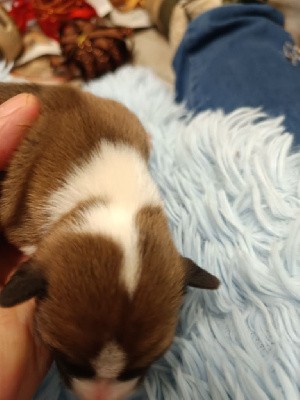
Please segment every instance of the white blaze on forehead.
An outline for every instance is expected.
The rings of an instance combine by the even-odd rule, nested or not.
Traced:
[[[72,231],[77,231],[83,233],[100,234],[110,238],[121,247],[123,254],[123,260],[120,278],[125,285],[128,291],[128,293],[132,295],[138,283],[140,274],[139,261],[138,238],[138,233],[135,221],[135,216],[132,212],[114,205],[105,206],[101,205],[94,205],[81,213],[82,221],[72,227]]]
[[[97,376],[101,379],[116,379],[121,372],[124,368],[126,364],[126,354],[118,344],[114,342],[110,342],[102,349],[100,353],[97,357],[92,363],[92,364],[96,371]]]
[[[64,185],[53,194],[49,200],[46,211],[49,216],[49,226],[63,215],[75,208],[79,203],[94,198],[100,198],[105,200],[105,205],[94,205],[82,212],[80,220],[72,229],[76,231],[95,234],[101,234],[107,236],[117,243],[122,248],[124,256],[121,278],[125,284],[129,293],[132,294],[137,285],[140,274],[139,267],[138,242],[138,233],[136,225],[136,215],[143,206],[161,206],[159,193],[148,171],[146,163],[139,153],[132,147],[121,143],[115,144],[103,141],[92,154],[89,160],[79,167],[74,168],[73,172],[67,177]]]
[[[124,400],[130,395],[135,388],[138,382],[138,378],[133,379],[125,382],[121,382],[117,380],[118,375],[122,372],[126,364],[126,357],[125,353],[119,345],[112,341],[105,346],[97,357],[92,363],[92,364],[95,369],[97,378],[94,380],[88,380],[72,379],[72,386],[75,392],[84,400]]]
[[[21,252],[28,256],[32,256],[36,251],[37,250],[37,246],[33,245],[27,245],[29,246],[24,246],[20,248]]]

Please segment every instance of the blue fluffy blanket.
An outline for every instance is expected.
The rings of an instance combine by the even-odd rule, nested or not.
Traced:
[[[189,290],[182,308],[177,333],[172,348],[152,368],[140,392],[132,397],[137,400],[221,400],[225,399],[244,400],[299,400],[300,380],[300,181],[300,153],[291,151],[292,138],[281,126],[282,119],[269,119],[257,109],[240,109],[228,115],[220,111],[203,113],[194,118],[189,117],[183,108],[174,104],[173,93],[147,70],[126,67],[89,85],[85,88],[97,95],[119,100],[137,114],[153,138],[153,149],[150,166],[153,176],[161,191],[172,232],[179,250],[219,277],[222,283],[221,288],[215,292]],[[34,400],[62,400],[75,398],[62,387],[54,365],[36,395]]]

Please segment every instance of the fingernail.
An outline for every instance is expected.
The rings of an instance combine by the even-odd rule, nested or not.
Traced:
[[[8,100],[0,106],[0,117],[2,118],[10,115],[14,113],[18,110],[31,104],[31,102],[35,99],[33,95],[28,93],[22,93]]]

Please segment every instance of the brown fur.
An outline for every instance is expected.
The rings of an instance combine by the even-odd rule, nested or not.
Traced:
[[[104,200],[97,197],[84,200],[57,221],[45,235],[43,228],[48,218],[42,207],[54,191],[63,183],[67,173],[77,164],[88,158],[95,146],[103,139],[113,142],[124,142],[135,148],[147,161],[149,151],[147,137],[138,119],[124,107],[115,102],[97,98],[70,88],[5,85],[0,85],[0,103],[13,95],[25,91],[37,94],[42,104],[42,114],[14,156],[3,182],[3,194],[0,204],[0,214],[2,227],[10,240],[19,247],[26,245],[39,245],[32,259],[14,275],[0,294],[0,304],[8,307],[34,296],[38,297],[38,306],[35,316],[36,331],[61,362],[61,371],[66,371],[66,377],[74,376],[78,370],[86,377],[94,373],[92,362],[108,343],[115,343],[126,355],[125,371],[118,371],[125,376],[137,376],[136,371],[144,370],[170,346],[174,333],[188,273],[187,268],[194,267],[192,275],[197,287],[217,288],[219,282],[203,270],[197,279],[198,268],[181,257],[174,246],[163,211],[160,207],[145,207],[138,212],[135,223],[138,233],[139,270],[140,276],[133,294],[129,294],[125,285],[120,279],[120,272],[123,267],[123,250],[113,239],[97,234],[75,232],[70,227],[81,218],[84,208],[97,204],[104,205]],[[25,291],[18,295],[18,287]]]
[[[42,114],[13,158],[3,185],[3,197],[1,201],[1,221],[9,239],[19,246],[40,244],[34,258],[34,267],[42,272],[47,282],[47,299],[41,301],[36,318],[36,327],[45,343],[52,348],[67,355],[73,362],[84,363],[98,354],[107,341],[116,338],[129,356],[127,362],[129,368],[145,368],[170,345],[174,333],[184,280],[184,270],[179,256],[172,242],[165,217],[159,208],[147,208],[140,211],[137,218],[137,224],[140,236],[140,267],[144,270],[132,300],[127,291],[119,282],[119,278],[123,255],[121,249],[111,240],[101,236],[65,233],[63,227],[75,218],[82,209],[102,199],[91,199],[80,204],[56,224],[48,235],[41,241],[42,228],[47,217],[43,215],[40,207],[62,182],[67,172],[76,164],[86,157],[101,139],[128,143],[136,148],[146,160],[148,156],[148,142],[143,128],[135,116],[122,106],[110,100],[98,99],[70,88],[5,85],[0,85],[0,102],[23,91],[37,94],[42,104]],[[99,254],[101,254],[101,268],[99,268]]]
[[[168,234],[167,223],[160,209],[149,207],[140,211],[137,220],[140,236],[139,250],[140,256],[140,267],[143,271],[133,298],[129,296],[128,292],[119,279],[123,255],[120,249],[112,240],[98,235],[65,233],[63,226],[59,226],[42,242],[35,258],[36,265],[45,272],[48,284],[47,301],[41,301],[36,319],[37,329],[41,333],[43,341],[51,347],[68,355],[71,360],[80,364],[88,363],[89,359],[96,356],[107,342],[116,338],[128,357],[127,365],[129,369],[146,367],[167,349],[171,343],[177,322],[178,310],[182,300],[184,279],[184,271],[181,260]],[[68,252],[63,251],[67,248]]]
[[[66,174],[72,167],[90,154],[91,150],[103,138],[113,142],[120,141],[132,145],[147,159],[149,152],[147,136],[144,129],[136,117],[126,108],[115,101],[98,98],[70,87],[58,87],[31,85],[0,84],[0,104],[14,95],[23,92],[29,92],[38,96],[42,104],[42,111],[40,116],[17,151],[9,167],[3,186],[2,200],[0,206],[0,218],[2,226],[10,240],[19,247],[39,242],[42,233],[41,228],[47,216],[43,215],[39,205],[44,203],[48,197],[62,182]]]

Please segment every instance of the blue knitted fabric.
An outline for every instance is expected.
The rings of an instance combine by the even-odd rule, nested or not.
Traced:
[[[229,6],[217,7],[200,15],[190,23],[174,59],[174,64],[176,79],[176,90],[177,100],[186,102],[187,107],[197,113],[211,109],[221,108],[227,113],[232,111],[239,107],[261,107],[266,112],[274,117],[285,114],[284,127],[294,134],[294,143],[300,146],[300,60],[293,63],[286,56],[286,46],[293,47],[294,43],[292,36],[283,30],[284,20],[283,15],[269,5],[255,4],[235,4]]]
[[[153,138],[153,149],[150,164],[151,172],[161,191],[173,236],[180,251],[219,277],[222,283],[218,291],[213,292],[190,289],[183,304],[176,336],[172,347],[151,369],[140,392],[131,397],[136,400],[221,400],[225,399],[244,400],[295,400],[299,398],[300,382],[300,300],[300,153],[291,150],[292,136],[284,132],[281,118],[269,119],[258,109],[243,108],[226,115],[221,111],[205,112],[191,119],[180,106],[173,104],[173,93],[147,70],[127,67],[90,84],[85,88],[94,94],[119,100],[136,113]],[[76,398],[63,388],[54,365],[33,400],[65,400]]]

